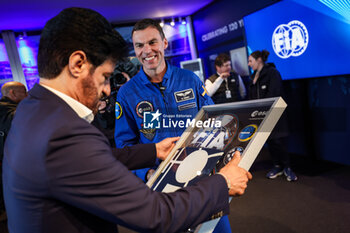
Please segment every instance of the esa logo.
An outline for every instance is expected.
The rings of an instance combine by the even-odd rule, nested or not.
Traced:
[[[265,117],[266,115],[266,111],[259,111],[257,110],[251,113],[251,117]]]
[[[293,57],[299,56],[304,53],[307,47],[309,41],[309,37],[308,32],[304,24],[298,20],[294,20],[286,24],[282,24],[276,27],[273,33],[272,38],[272,44],[274,51],[276,55],[283,59],[289,58],[291,56],[295,56]]]

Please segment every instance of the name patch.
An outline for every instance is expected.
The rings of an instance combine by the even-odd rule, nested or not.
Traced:
[[[176,102],[181,102],[193,99],[195,98],[194,96],[194,92],[192,88],[189,89],[188,89],[181,91],[175,92],[174,94]]]

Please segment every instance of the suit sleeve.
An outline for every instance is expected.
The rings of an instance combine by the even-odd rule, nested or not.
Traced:
[[[145,232],[168,233],[181,231],[209,219],[213,214],[229,212],[227,185],[224,178],[218,175],[211,176],[203,179],[193,186],[181,189],[173,193],[160,193],[150,190],[140,179],[135,176],[113,156],[107,141],[101,140],[101,136],[81,128],[72,131],[80,130],[78,135],[57,135],[51,139],[47,162],[48,181],[53,197],[67,204],[86,211],[108,221],[128,227],[136,231]]]
[[[118,148],[112,148],[111,147],[113,156],[119,160],[122,163],[129,169],[131,170],[144,168],[148,168],[154,166],[156,161],[156,149],[155,144],[137,144],[139,145],[130,146],[126,146],[122,149]]]
[[[134,145],[139,143],[139,133],[138,128],[135,122],[137,122],[133,118],[131,106],[128,105],[123,96],[121,93],[118,93],[116,105],[116,109],[120,108],[119,109],[120,113],[116,111],[115,132],[114,134],[115,136],[116,148],[122,148],[126,146]]]

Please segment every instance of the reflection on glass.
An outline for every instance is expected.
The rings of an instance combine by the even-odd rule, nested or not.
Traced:
[[[17,46],[22,66],[28,89],[29,91],[34,85],[34,84],[39,82],[39,78],[37,66],[37,57],[38,49],[39,45],[40,35],[34,36],[25,36],[20,35],[16,39]]]
[[[12,73],[9,61],[6,50],[4,42],[0,37],[0,89],[4,83],[11,81],[13,81]],[[0,91],[0,97],[2,96]]]

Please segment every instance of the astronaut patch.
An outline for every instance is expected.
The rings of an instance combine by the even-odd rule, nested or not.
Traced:
[[[141,118],[143,118],[144,112],[153,112],[154,110],[153,104],[148,101],[142,101],[138,103],[136,107],[136,111],[137,115]]]
[[[176,102],[181,102],[185,101],[196,98],[194,97],[194,93],[192,88],[189,88],[191,89],[187,89],[182,91],[175,92],[174,94]]]
[[[122,115],[122,111],[123,113],[122,108],[119,102],[116,102],[115,107],[115,114],[117,121]]]
[[[140,129],[140,131],[143,135],[146,138],[151,141],[153,140],[156,133],[156,129],[152,128],[148,129],[141,128],[143,129]]]

